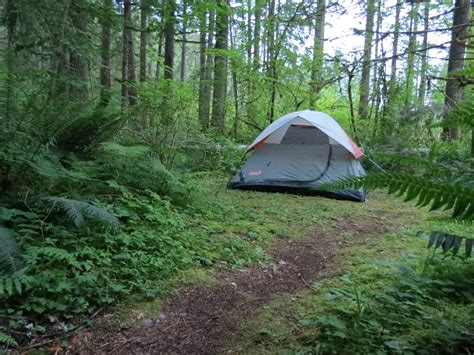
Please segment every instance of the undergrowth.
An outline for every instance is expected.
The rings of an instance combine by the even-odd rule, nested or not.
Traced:
[[[214,197],[213,191],[201,185],[203,181],[190,173],[175,173],[164,167],[147,146],[126,146],[116,143],[103,144],[92,159],[69,156],[64,163],[66,168],[56,165],[53,169],[61,174],[48,174],[42,178],[43,186],[33,193],[24,189],[11,190],[4,193],[0,210],[0,303],[0,343],[9,346],[28,343],[41,336],[54,336],[74,329],[103,307],[130,296],[154,299],[161,294],[167,281],[187,270],[217,264],[232,268],[253,263],[266,258],[262,249],[255,247],[255,241],[221,227],[234,211]]]
[[[472,317],[474,296],[473,259],[449,258],[431,250],[426,251],[427,238],[414,236],[412,230],[400,233],[374,237],[352,245],[343,251],[333,267],[339,268],[336,276],[322,280],[312,285],[312,290],[295,295],[290,298],[279,298],[260,315],[250,329],[243,331],[247,340],[241,349],[256,349],[270,353],[309,354],[398,353],[414,353],[421,354],[442,353],[451,354],[472,352],[474,348],[473,336],[474,322]]]

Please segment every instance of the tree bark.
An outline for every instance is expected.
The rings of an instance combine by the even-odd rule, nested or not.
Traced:
[[[181,55],[180,80],[183,81],[185,80],[186,72],[186,42],[187,20],[186,16],[187,8],[187,0],[183,0],[183,14],[182,27],[183,31],[182,38],[181,51]]]
[[[239,91],[238,84],[237,73],[237,69],[236,64],[234,59],[230,60],[232,80],[232,85],[234,101],[234,117],[232,127],[232,138],[237,139],[238,131],[238,123],[240,119]],[[231,25],[229,25],[230,45],[231,51],[236,49],[235,41],[234,40],[233,29]],[[251,59],[252,58],[247,57],[249,64]],[[251,48],[250,46],[246,48]]]
[[[372,75],[372,81],[373,103],[370,110],[369,118],[373,119],[373,123],[372,128],[373,128],[372,137],[375,137],[379,118],[379,111],[381,100],[380,80],[383,74],[380,71],[384,65],[384,62],[378,65],[374,65]],[[382,25],[382,0],[376,0],[376,19],[375,42],[373,47],[375,48],[374,59],[377,60],[379,59],[379,50],[383,50],[383,44],[381,40],[380,30]]]
[[[205,60],[204,73],[204,77],[202,83],[200,80],[200,85],[203,84],[200,88],[199,106],[199,110],[201,119],[201,128],[206,131],[209,127],[212,90],[213,87],[212,82],[213,53],[207,52]],[[212,9],[209,13],[208,18],[209,18],[207,28],[207,40],[205,44],[205,50],[207,51],[213,47],[214,43],[215,18],[215,14]]]
[[[174,0],[165,0],[166,4],[165,23],[165,29],[164,27],[165,35],[165,41],[164,70],[164,78],[168,80],[173,80],[174,60],[174,50],[175,18],[175,9],[176,5]]]
[[[273,123],[276,92],[276,69],[275,46],[275,10],[276,0],[269,0],[268,4],[267,39],[268,46],[267,57],[267,69],[266,71],[267,79],[269,82],[269,101],[267,111],[267,118],[269,123]]]
[[[200,126],[202,131],[206,131],[208,127],[209,119],[209,97],[206,98],[205,94],[206,90],[206,86],[210,84],[206,80],[206,37],[207,23],[206,19],[207,15],[205,11],[200,17],[200,53],[199,57],[200,61],[199,82],[199,94],[198,111],[198,115]]]
[[[313,50],[313,56],[311,72],[311,84],[309,104],[310,109],[315,109],[316,102],[322,89],[323,59],[324,61],[324,33],[325,21],[326,5],[325,0],[318,0],[317,4],[314,41]]]
[[[212,115],[211,125],[220,133],[223,134],[225,127],[225,110],[227,91],[227,56],[223,51],[227,50],[228,44],[228,19],[229,7],[228,0],[217,0],[216,27],[216,42],[215,47],[216,51],[214,67],[214,75]]]
[[[161,30],[159,34],[158,41],[157,55],[158,59],[156,63],[155,77],[157,81],[158,80],[160,79],[161,69],[161,68],[163,61],[162,48],[163,50],[163,31]]]
[[[247,0],[247,26],[246,30],[247,40],[245,45],[247,57],[246,63],[249,65],[250,68],[252,61],[252,23],[251,19],[252,11],[252,0]]]
[[[169,125],[173,120],[173,114],[171,106],[172,94],[172,83],[174,76],[174,50],[175,20],[176,22],[175,13],[176,5],[175,0],[165,0],[165,16],[164,14],[165,25],[164,29],[165,41],[164,68],[164,78],[166,83],[163,95],[163,101],[162,120],[165,125]]]
[[[393,35],[392,52],[391,69],[390,82],[389,86],[393,89],[395,82],[396,84],[397,65],[398,47],[400,27],[400,13],[402,5],[402,0],[397,0],[395,18],[394,31]]]
[[[449,53],[448,70],[448,79],[446,84],[445,93],[444,114],[445,116],[455,107],[462,97],[462,89],[460,81],[456,79],[455,71],[460,70],[464,68],[464,57],[466,48],[466,44],[469,32],[470,4],[470,0],[456,0],[453,15],[453,26],[451,36],[451,41]],[[460,135],[459,127],[445,127],[443,130],[443,137],[446,139],[459,139]]]
[[[140,66],[139,79],[141,83],[145,82],[147,77],[147,46],[148,16],[147,11],[148,13],[148,7],[147,0],[141,0],[140,7]]]
[[[421,54],[421,64],[420,83],[419,90],[418,103],[420,107],[424,106],[425,102],[426,93],[427,85],[426,81],[427,81],[428,64],[427,55],[428,39],[429,23],[430,3],[426,1],[424,6],[423,23],[423,41],[422,48],[423,50]]]
[[[132,36],[130,25],[131,25],[131,0],[124,0],[123,5],[123,37],[122,60],[122,108],[128,107],[129,103],[129,52],[131,51],[130,44],[130,39]]]
[[[136,82],[136,77],[135,54],[135,41],[134,37],[133,28],[132,6],[130,6],[130,10],[129,21],[128,20],[130,34],[128,37],[129,44],[128,45],[129,51],[127,52],[128,56],[127,60],[128,62],[128,78],[129,84],[128,93],[129,105],[132,106],[136,105],[138,100],[136,86],[135,88]]]
[[[405,108],[408,109],[411,105],[413,100],[414,88],[415,66],[415,58],[417,50],[417,38],[418,22],[418,18],[419,2],[413,2],[411,8],[410,14],[409,15],[410,19],[409,40],[408,46],[407,67],[406,77],[405,98]]]
[[[466,58],[468,62],[467,66],[470,70],[474,72],[474,25],[473,21],[474,19],[474,8],[471,4],[470,14],[471,20],[469,28],[469,38],[467,46],[467,53]],[[471,164],[471,168],[474,168],[474,126],[471,129],[471,157],[472,159]],[[467,87],[464,89],[470,91],[466,95],[467,99],[474,99],[474,87]]]
[[[14,0],[7,0],[4,9],[7,39],[7,49],[5,58],[6,66],[6,80],[5,84],[6,98],[6,104],[4,108],[5,119],[7,128],[9,128],[11,123],[11,114],[13,102],[14,92],[13,76],[15,57],[15,37],[18,15]],[[4,187],[3,180],[1,178],[2,185],[0,186],[0,190]],[[3,177],[5,178],[8,174],[6,171]]]
[[[261,22],[262,4],[262,0],[255,0],[255,23],[254,27],[253,46],[253,71],[256,72],[260,69],[260,40]]]
[[[102,18],[101,41],[101,56],[100,79],[100,84],[101,88],[100,93],[100,101],[101,105],[106,106],[110,100],[111,78],[111,38],[112,34],[110,21],[109,16],[113,10],[113,0],[103,0],[102,4],[107,15]]]
[[[371,57],[371,53],[373,34],[374,17],[375,9],[375,0],[367,0],[367,13],[365,33],[364,51],[363,58],[361,79],[359,87],[359,91],[360,95],[358,112],[359,118],[364,119],[368,119],[368,109],[369,95],[370,79]]]
[[[57,96],[62,96],[70,100],[77,101],[86,101],[88,97],[88,64],[83,52],[70,46],[66,43],[61,43],[62,51],[58,71],[60,77],[61,85],[56,93]],[[71,5],[70,18],[75,35],[83,40],[86,40],[87,22],[87,15],[84,11],[81,0],[71,0]]]

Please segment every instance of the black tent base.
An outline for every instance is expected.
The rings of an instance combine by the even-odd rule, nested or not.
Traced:
[[[229,183],[226,188],[234,189],[249,190],[265,192],[272,192],[287,193],[299,195],[314,196],[322,196],[339,200],[346,200],[360,202],[365,202],[365,192],[363,189],[359,190],[354,190],[326,191],[322,191],[318,190],[313,187],[301,187],[278,185],[257,185],[233,183]]]

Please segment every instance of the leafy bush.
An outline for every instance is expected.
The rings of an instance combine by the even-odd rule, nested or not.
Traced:
[[[339,286],[328,289],[324,297],[323,308],[318,314],[308,315],[299,322],[304,327],[319,327],[319,335],[314,339],[305,339],[307,350],[317,348],[321,352],[351,353],[356,352],[367,353],[390,352],[441,353],[462,353],[474,348],[473,319],[464,311],[459,313],[456,305],[470,309],[474,299],[472,275],[472,265],[461,265],[454,263],[448,268],[439,266],[439,262],[434,263],[429,274],[418,274],[409,265],[380,262],[382,269],[378,275],[346,275],[340,278]],[[393,272],[386,274],[387,267]],[[323,282],[319,287],[325,287]]]

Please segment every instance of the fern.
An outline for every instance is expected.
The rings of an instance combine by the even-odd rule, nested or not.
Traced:
[[[474,129],[474,101],[467,99],[458,104],[456,108],[450,112],[447,117],[438,125],[447,127],[448,126],[457,126],[462,127],[468,129]]]
[[[0,276],[0,297],[3,296],[10,296],[17,295],[15,294],[21,295],[26,285],[24,285],[24,280],[21,279],[19,274],[14,274],[16,275],[6,276]]]
[[[13,346],[18,345],[15,339],[9,335],[1,331],[0,332],[0,344],[8,345],[9,346]]]
[[[129,158],[138,158],[150,152],[151,150],[149,146],[143,145],[125,146],[120,144],[114,143],[104,143],[103,146],[105,151],[113,153]]]
[[[452,172],[452,168],[443,165],[429,160],[425,157],[418,156],[412,155],[404,155],[399,153],[391,152],[381,152],[377,151],[371,153],[375,160],[384,160],[393,163],[397,163],[407,167],[416,168],[428,172],[433,175],[440,176],[446,178],[451,178],[453,173]]]
[[[361,177],[349,176],[333,183],[325,184],[318,188],[324,190],[339,190],[347,188],[351,188],[358,189],[363,187],[369,190],[388,187],[388,194],[392,194],[400,197],[404,196],[404,201],[406,202],[417,199],[416,207],[424,207],[430,205],[430,210],[452,210],[452,217],[467,220],[473,219],[474,215],[474,189],[459,183],[447,183],[430,181],[425,178],[401,173],[376,173]]]
[[[435,250],[440,247],[444,253],[448,253],[451,249],[453,258],[457,256],[461,248],[462,243],[464,240],[465,248],[465,254],[466,258],[470,257],[472,254],[474,240],[467,238],[455,235],[437,231],[432,231],[429,237],[428,248],[434,246]]]
[[[73,222],[77,227],[82,227],[85,223],[87,218],[93,219],[104,222],[110,225],[115,228],[119,228],[119,222],[116,216],[115,216],[103,208],[95,206],[86,202],[60,197],[48,197],[47,200],[55,205],[57,205],[66,212],[66,214]]]
[[[0,272],[4,272],[8,274],[12,274],[19,271],[23,266],[21,255],[21,251],[19,246],[13,237],[11,231],[6,228],[0,228]]]

